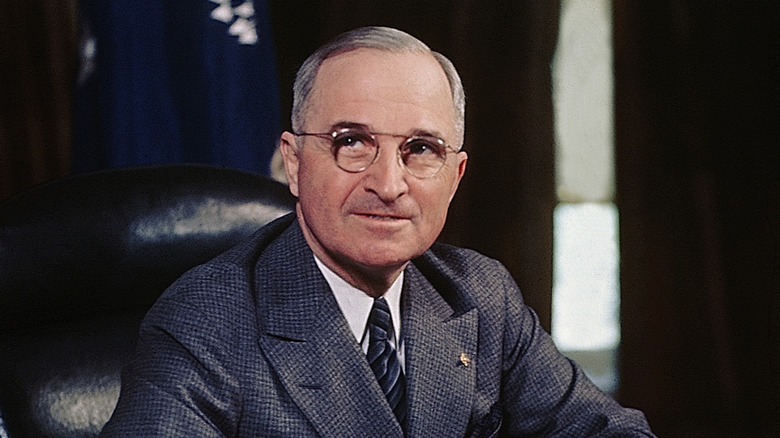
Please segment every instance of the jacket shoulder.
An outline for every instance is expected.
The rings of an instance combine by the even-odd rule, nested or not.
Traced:
[[[508,295],[521,299],[519,289],[508,270],[498,261],[473,250],[440,243],[436,243],[420,257],[413,261],[414,265],[434,286],[441,293],[445,295],[453,292],[467,299],[472,300],[475,304],[487,301],[503,302]]]
[[[434,269],[440,270],[444,274],[461,280],[474,279],[481,281],[499,280],[504,281],[511,275],[501,262],[470,249],[462,248],[436,242],[423,256],[416,260],[415,264],[428,266]]]

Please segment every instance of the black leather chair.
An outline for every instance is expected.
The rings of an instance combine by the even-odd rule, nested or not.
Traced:
[[[97,435],[113,411],[119,393],[121,368],[132,353],[140,319],[159,295],[180,274],[230,248],[269,221],[293,210],[294,200],[285,186],[261,176],[217,167],[193,165],[178,165],[108,171],[74,177],[35,188],[0,204],[0,437],[84,437]]]

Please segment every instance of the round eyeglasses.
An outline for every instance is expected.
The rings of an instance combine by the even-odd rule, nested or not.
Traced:
[[[338,167],[345,171],[352,173],[358,173],[365,170],[374,163],[379,155],[378,135],[404,139],[398,150],[399,161],[409,174],[421,179],[431,178],[444,166],[449,151],[458,152],[439,138],[431,135],[417,135],[409,136],[397,134],[378,133],[358,128],[341,128],[328,133],[295,133],[296,136],[311,136],[330,141],[331,152]]]

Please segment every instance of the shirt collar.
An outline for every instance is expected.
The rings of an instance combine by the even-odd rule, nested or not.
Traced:
[[[347,282],[330,269],[315,255],[315,262],[328,283],[340,308],[346,319],[350,329],[358,342],[362,343],[369,315],[375,299]],[[393,324],[395,339],[400,339],[401,326],[400,301],[404,275],[403,271],[383,296],[389,305]]]

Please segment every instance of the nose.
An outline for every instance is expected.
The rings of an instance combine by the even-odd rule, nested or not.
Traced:
[[[379,155],[374,163],[365,170],[364,184],[366,190],[374,193],[383,201],[388,203],[392,202],[407,193],[408,189],[407,179],[408,175],[401,162],[395,145],[387,144],[384,148],[380,146]]]

